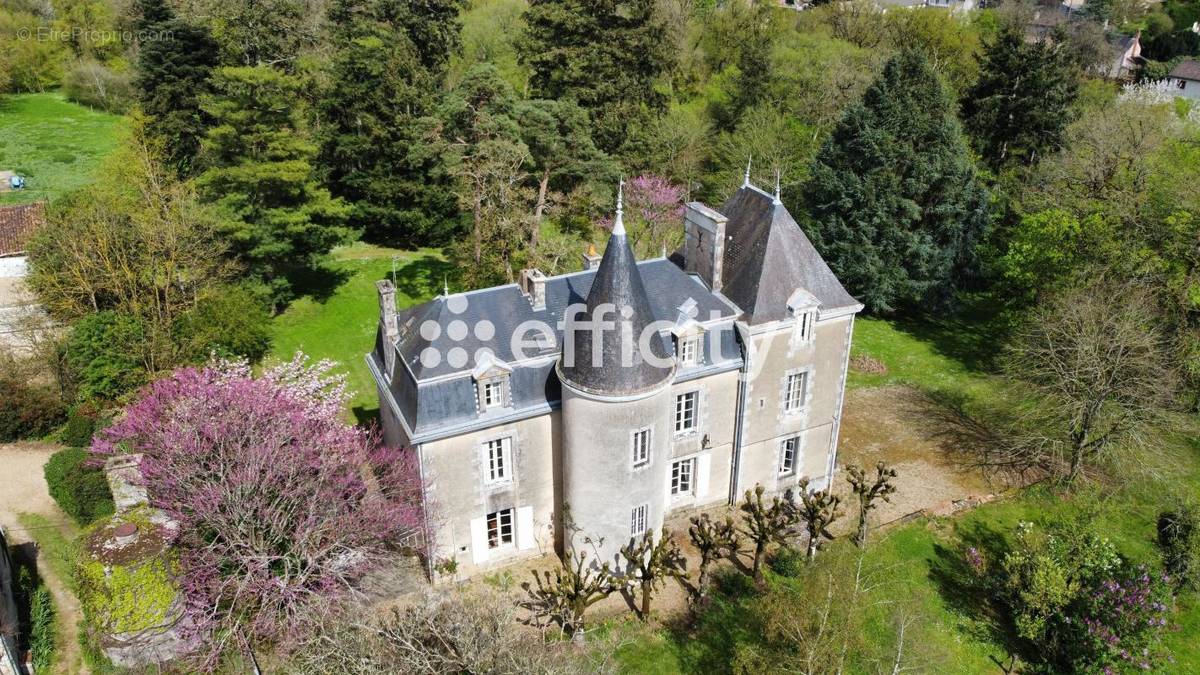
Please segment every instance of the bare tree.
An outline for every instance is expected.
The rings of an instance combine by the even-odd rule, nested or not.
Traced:
[[[1148,292],[1136,286],[1099,282],[1058,294],[1035,309],[1006,352],[1004,367],[1007,374],[1028,384],[1037,398],[1011,451],[1018,460],[1041,465],[1063,477],[1069,485],[1084,473],[1087,465],[1105,456],[1111,448],[1141,443],[1172,402],[1177,378],[1167,359],[1166,343],[1156,326],[1153,301]]]
[[[865,545],[867,537],[869,512],[877,507],[877,501],[890,502],[890,495],[896,491],[896,487],[892,481],[897,477],[896,471],[888,467],[883,461],[876,464],[876,474],[873,480],[869,478],[865,470],[857,465],[853,464],[847,465],[846,470],[851,487],[859,502],[859,514],[858,525],[854,540],[855,544],[861,547]]]
[[[765,487],[758,485],[754,489],[746,492],[744,502],[740,505],[744,526],[743,532],[754,544],[752,571],[756,581],[762,581],[761,565],[767,548],[771,543],[785,544],[788,531],[794,523],[793,511],[784,500],[774,497],[769,505],[764,500]]]
[[[352,619],[367,613],[360,611],[342,611],[332,615],[322,628],[300,644],[286,670],[303,675],[373,675],[378,673],[441,674],[473,673],[563,675],[608,671],[603,665],[590,663],[558,646],[548,644],[536,633],[517,626],[518,608],[491,591],[430,595],[422,602],[392,611],[379,621]]]
[[[709,583],[709,567],[715,560],[724,555],[731,555],[737,552],[740,542],[740,536],[731,517],[726,517],[725,521],[717,523],[706,513],[690,518],[689,538],[700,554],[699,575],[693,595],[696,600],[701,601],[706,597]]]
[[[843,514],[839,509],[841,499],[828,490],[816,491],[808,491],[809,479],[804,477],[798,484],[801,502],[797,506],[793,500],[788,499],[799,520],[805,524],[808,534],[808,541],[806,549],[806,558],[811,561],[823,544],[823,540],[830,540],[834,538],[828,527]]]
[[[636,578],[640,588],[641,601],[638,616],[643,621],[648,620],[654,591],[668,578],[682,579],[686,576],[686,559],[673,539],[669,530],[663,529],[656,543],[653,530],[648,530],[640,540],[632,541],[621,549],[621,554],[628,564],[627,570]]]

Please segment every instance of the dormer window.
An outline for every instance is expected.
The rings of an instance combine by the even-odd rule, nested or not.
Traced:
[[[798,288],[789,298],[787,302],[788,311],[794,319],[792,341],[793,345],[800,345],[810,343],[813,339],[815,332],[815,324],[819,302],[816,297],[802,288]]]
[[[484,358],[472,374],[476,384],[478,407],[480,413],[484,413],[492,410],[511,407],[512,398],[510,384],[511,367],[489,356]]]
[[[680,366],[687,367],[697,365],[699,361],[698,357],[699,353],[700,338],[697,336],[681,336],[676,339],[676,345],[677,359]]]

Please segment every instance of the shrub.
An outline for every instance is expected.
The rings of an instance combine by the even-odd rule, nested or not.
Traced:
[[[270,314],[264,302],[243,286],[226,286],[211,290],[199,298],[196,307],[182,315],[172,328],[173,341],[178,345],[186,360],[196,362],[206,361],[212,354],[222,357],[243,357],[253,362],[260,360],[270,346]]]
[[[76,577],[79,584],[80,598],[90,626],[98,629],[105,634],[117,634],[147,630],[162,626],[167,623],[171,607],[177,596],[177,589],[171,579],[175,561],[152,558],[132,565],[106,564],[97,560],[88,560],[79,565]]]
[[[35,672],[47,672],[52,662],[55,649],[54,610],[49,590],[44,584],[38,586],[31,595],[30,608],[29,646]]]
[[[776,553],[770,564],[773,571],[777,574],[785,577],[794,578],[800,576],[805,568],[805,556],[801,553],[789,547],[781,547]]]
[[[94,404],[86,402],[73,407],[68,413],[67,422],[59,437],[60,441],[65,445],[76,447],[86,447],[90,445],[99,421],[99,412]]]
[[[1165,569],[1173,578],[1175,585],[1180,588],[1195,588],[1200,580],[1200,520],[1200,514],[1195,506],[1183,505],[1161,513],[1157,522],[1157,543],[1163,556]]]
[[[9,442],[25,438],[34,438],[46,435],[61,423],[64,415],[64,407],[59,398],[50,388],[32,383],[27,375],[20,372],[9,363],[0,364],[0,390],[3,394],[0,398],[0,442]]]
[[[65,74],[63,80],[63,92],[67,99],[87,106],[114,113],[124,113],[130,108],[136,97],[136,93],[129,73],[115,71],[98,62],[91,60],[83,60],[75,63]]]
[[[103,471],[99,468],[86,464],[91,457],[87,450],[80,448],[69,448],[54,454],[45,466],[44,475],[51,495],[62,510],[83,526],[114,512],[113,499]]]
[[[148,372],[138,357],[141,352],[137,347],[146,340],[144,323],[136,317],[109,311],[103,311],[83,317],[74,327],[67,344],[67,360],[78,379],[78,396],[83,400],[112,400],[123,394],[133,390],[148,380]]]
[[[1108,539],[1099,535],[1084,522],[1074,521],[1041,529],[1027,522],[1019,523],[1012,544],[996,566],[978,559],[980,554],[972,548],[967,552],[967,564],[982,575],[982,584],[988,592],[980,594],[998,603],[993,614],[1009,625],[1005,632],[1019,637],[1017,647],[1027,661],[1055,672],[1113,672],[1123,670],[1152,670],[1166,657],[1160,644],[1168,610],[1169,595],[1164,577],[1123,558]]]

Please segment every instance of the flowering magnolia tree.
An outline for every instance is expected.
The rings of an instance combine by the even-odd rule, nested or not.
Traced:
[[[682,226],[684,189],[671,183],[668,179],[653,175],[641,175],[624,183],[624,222],[630,234],[631,241],[639,258],[659,256],[665,246],[668,254],[682,243]],[[612,218],[602,221],[602,226],[612,228]]]
[[[352,593],[360,577],[405,542],[419,541],[423,521],[419,474],[410,453],[381,446],[375,435],[344,423],[340,417],[347,394],[344,377],[331,375],[331,361],[311,365],[298,353],[293,361],[268,369],[256,379],[245,362],[214,362],[202,369],[185,368],[147,387],[121,420],[103,432],[91,448],[95,454],[141,453],[140,471],[152,504],[178,522],[179,580],[186,629],[204,649],[200,655],[211,669],[230,640],[246,636],[257,641],[297,638],[332,602]]]

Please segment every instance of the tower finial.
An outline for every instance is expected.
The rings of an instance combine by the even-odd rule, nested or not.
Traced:
[[[749,187],[751,183],[751,175],[752,157],[752,153],[748,158],[747,166],[745,171],[743,187]]]
[[[776,169],[775,175],[776,179],[775,185],[774,200],[774,204],[778,205],[782,203],[781,200],[781,170]]]
[[[617,200],[617,205],[615,218],[612,232],[613,236],[623,236],[626,234],[623,221],[623,188],[624,182],[622,177],[619,182]]]
[[[447,299],[449,295],[448,284],[448,280],[446,274],[443,277],[443,297]]]

